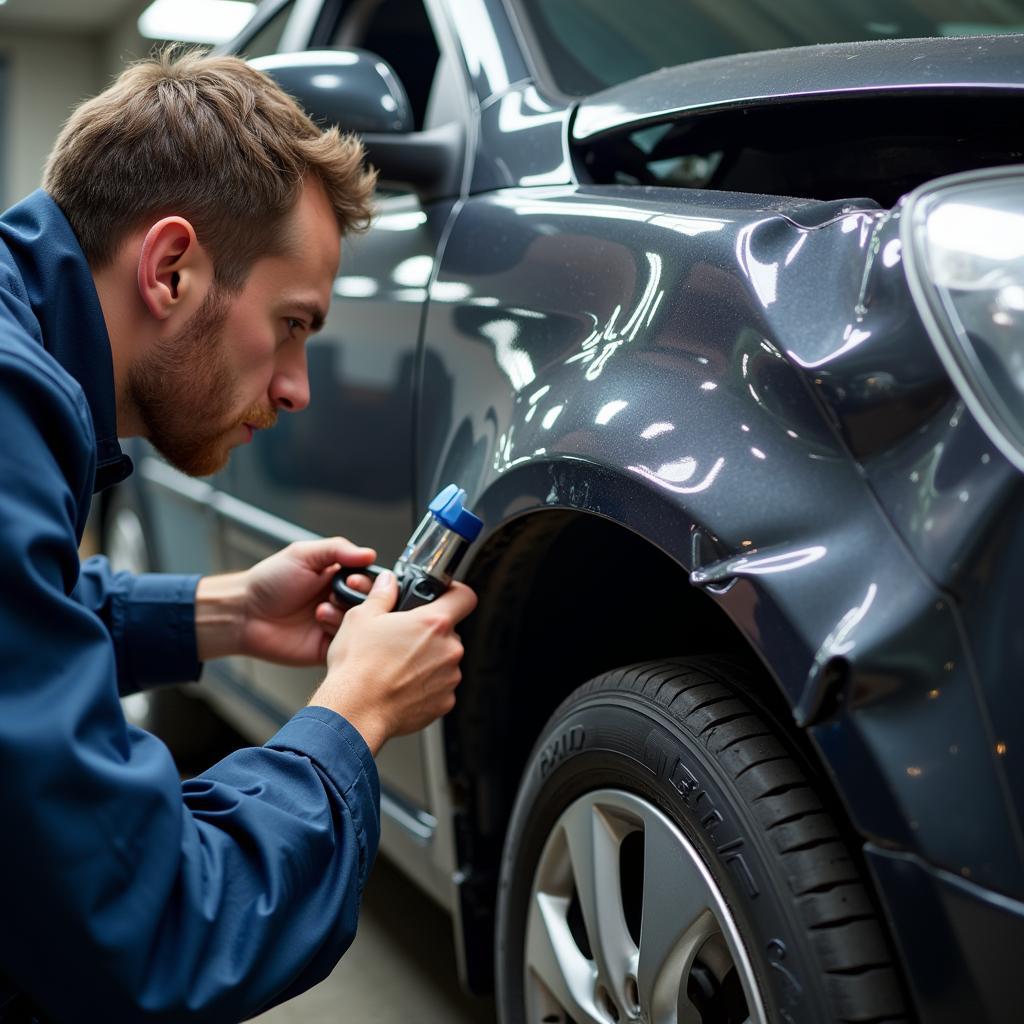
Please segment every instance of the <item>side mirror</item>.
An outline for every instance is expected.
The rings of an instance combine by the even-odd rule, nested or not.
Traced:
[[[257,58],[250,62],[252,66],[271,75],[286,92],[293,96],[313,119],[325,125],[336,125],[346,131],[381,133],[411,132],[413,125],[412,109],[405,91],[391,67],[382,59],[364,50],[340,49],[278,54]]]
[[[368,162],[377,168],[380,185],[409,187],[425,200],[458,196],[461,183],[465,135],[463,125],[451,124],[427,131],[414,131],[414,118],[408,96],[391,66],[377,55],[358,48],[285,53],[252,59],[252,66],[271,75],[285,91],[294,97],[314,121],[360,134],[366,150]]]

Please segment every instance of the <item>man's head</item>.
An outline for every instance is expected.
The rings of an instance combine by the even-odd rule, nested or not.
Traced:
[[[175,464],[189,473],[208,474],[224,465],[231,447],[251,435],[246,426],[270,426],[279,409],[300,410],[309,400],[303,344],[325,315],[337,266],[341,233],[365,229],[371,214],[373,175],[362,168],[362,145],[334,129],[323,133],[269,78],[236,58],[165,54],[129,67],[108,90],[78,108],[65,126],[48,161],[43,184],[66,215],[81,244],[97,284],[113,350],[120,434],[143,433]]]

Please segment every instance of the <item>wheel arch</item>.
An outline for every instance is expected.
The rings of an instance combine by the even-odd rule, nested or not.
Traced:
[[[483,600],[466,627],[466,684],[446,730],[455,804],[458,893],[455,905],[470,986],[489,985],[494,874],[513,788],[543,720],[576,684],[605,669],[666,654],[712,653],[716,642],[754,667],[760,699],[783,721],[800,725],[788,730],[842,808],[842,819],[875,845],[906,851],[995,888],[1015,892],[1020,878],[1019,839],[1012,822],[954,605],[921,572],[865,489],[840,520],[819,520],[810,533],[793,528],[784,544],[729,552],[715,549],[727,532],[643,480],[590,459],[529,460],[495,478],[473,503],[488,528],[465,574]],[[965,817],[985,823],[980,831],[948,829],[952,807]],[[773,508],[758,503],[745,510],[751,523],[773,515]],[[621,612],[656,607],[656,621]],[[585,637],[586,643],[563,644],[568,628]]]
[[[694,552],[709,527],[686,520],[686,513],[643,484],[583,459],[518,467],[492,484],[475,503],[487,529],[463,576],[481,598],[477,609],[461,630],[466,649],[458,704],[445,723],[446,750],[455,806],[458,949],[464,978],[473,992],[490,990],[494,895],[501,851],[519,780],[539,733],[554,710],[579,684],[612,668],[653,658],[695,655],[730,655],[758,682],[756,696],[781,721],[793,724],[793,702],[771,661],[772,651],[759,646],[738,613],[751,601],[724,602],[690,583]],[[794,727],[789,732],[808,760],[826,779],[832,776],[804,731]]]

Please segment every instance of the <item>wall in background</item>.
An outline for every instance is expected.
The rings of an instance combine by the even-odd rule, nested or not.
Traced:
[[[17,201],[39,186],[45,161],[61,127],[73,108],[82,100],[102,90],[127,62],[148,53],[153,43],[140,37],[135,22],[149,0],[126,0],[124,15],[106,30],[94,33],[55,32],[41,29],[5,29],[0,8],[0,56],[6,60],[6,88],[0,98],[5,108],[0,113],[0,210]]]
[[[75,105],[98,90],[101,80],[99,48],[94,38],[23,31],[3,33],[0,37],[0,50],[7,62],[5,109],[2,120],[5,131],[2,145],[3,161],[4,208],[39,186],[44,164],[61,125]]]
[[[136,25],[138,17],[152,0],[133,0],[127,6],[127,13],[104,35],[100,37],[100,48],[101,70],[103,78],[101,88],[105,86],[127,63],[147,55],[153,47],[159,45],[152,40],[144,39],[139,35]]]

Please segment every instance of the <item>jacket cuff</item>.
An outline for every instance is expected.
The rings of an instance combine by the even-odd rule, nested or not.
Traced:
[[[195,594],[200,575],[141,574],[134,577],[127,592],[114,598],[113,619],[114,632],[121,640],[126,675],[138,685],[153,686],[198,680],[202,668],[198,655],[195,621]]]
[[[293,716],[264,746],[292,752],[309,758],[330,780],[341,794],[356,826],[360,853],[360,895],[368,871],[376,855],[380,836],[380,792],[378,771],[372,755],[361,735],[345,718],[325,707],[314,706],[303,709]]]

